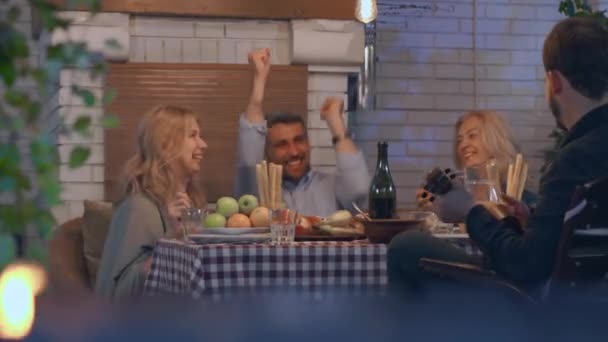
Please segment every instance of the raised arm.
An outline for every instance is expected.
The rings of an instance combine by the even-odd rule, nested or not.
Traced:
[[[249,63],[254,67],[254,75],[252,89],[246,111],[246,118],[250,123],[254,124],[263,122],[265,120],[263,106],[264,95],[266,83],[270,68],[270,50],[267,48],[262,49],[251,52],[248,56]]]
[[[333,138],[338,140],[335,145],[337,170],[336,175],[336,185],[335,187],[336,197],[342,208],[353,210],[352,202],[357,203],[361,208],[366,208],[370,181],[369,173],[363,155],[348,135],[343,117],[343,100],[335,97],[331,97],[325,100],[321,110],[321,118],[326,121]]]

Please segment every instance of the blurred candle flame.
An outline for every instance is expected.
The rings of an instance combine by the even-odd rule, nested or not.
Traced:
[[[363,23],[367,24],[373,21],[377,18],[377,5],[376,0],[357,0],[357,3],[355,13],[356,19]]]
[[[0,339],[20,339],[27,336],[30,332],[33,324],[35,312],[35,296],[41,292],[46,286],[46,274],[42,267],[34,264],[24,263],[8,265],[0,276]]]

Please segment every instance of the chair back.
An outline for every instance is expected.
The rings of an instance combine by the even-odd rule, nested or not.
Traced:
[[[571,209],[565,214],[563,227],[557,252],[555,265],[550,284],[547,290],[547,295],[553,298],[562,297],[578,297],[587,296],[592,300],[604,299],[608,300],[608,281],[606,277],[608,273],[608,175],[578,187],[573,198]]]

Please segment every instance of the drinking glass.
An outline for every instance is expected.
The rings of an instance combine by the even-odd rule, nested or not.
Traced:
[[[187,208],[182,211],[181,216],[181,222],[183,230],[183,237],[184,241],[188,241],[188,236],[190,232],[198,230],[202,224],[202,218],[203,210],[198,208]]]
[[[501,194],[499,175],[498,167],[495,160],[493,159],[487,162],[470,167],[466,167],[464,170],[464,181],[465,187],[472,195],[476,202],[486,202],[499,203]]]
[[[293,210],[279,207],[279,208],[270,210],[270,221],[271,243],[274,244],[283,244],[293,242],[295,239],[295,228],[297,220],[297,212]]]

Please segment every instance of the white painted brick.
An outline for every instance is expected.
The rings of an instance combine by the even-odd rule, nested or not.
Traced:
[[[402,125],[406,123],[408,114],[403,111],[382,110],[377,110],[372,112],[357,112],[355,119],[357,123],[364,126],[367,124],[374,124],[378,125],[387,124],[400,124]]]
[[[483,19],[479,19],[476,24],[476,29],[477,33],[499,34],[509,32],[510,22],[507,20],[499,20],[495,19],[489,20]]]
[[[71,217],[68,204],[64,202],[60,204],[55,206],[56,207],[51,208],[51,215],[52,213],[54,219],[57,224],[61,224],[73,218],[74,217]]]
[[[311,149],[311,164],[315,166],[323,165],[327,165],[332,166],[336,164],[335,151],[333,147],[315,147]]]
[[[535,109],[535,100],[534,96],[506,96],[488,96],[485,98],[487,107],[490,109],[500,110],[504,109],[517,110],[531,110]]]
[[[546,98],[543,96],[537,96],[535,99],[535,109],[538,110],[547,110],[548,106]]]
[[[104,196],[104,185],[95,183],[64,183],[63,186],[63,190],[60,197],[63,200],[69,201],[84,200],[103,200]]]
[[[443,157],[438,157],[396,156],[392,156],[389,160],[391,171],[422,171],[426,172],[430,171],[433,167],[441,166],[442,168],[453,167],[453,162],[451,158]]]
[[[70,125],[74,123],[78,117],[83,116],[87,116],[91,117],[93,125],[97,125],[100,124],[100,119],[103,117],[104,111],[102,107],[71,106],[63,106],[65,107],[60,107],[53,112],[60,116],[66,124]]]
[[[516,50],[531,50],[536,49],[537,43],[537,38],[534,36],[520,36],[498,35],[489,35],[484,38],[486,42],[485,47],[489,49],[502,49],[507,50],[511,49]]]
[[[308,78],[308,91],[320,91],[341,92],[345,92],[347,89],[347,79],[346,75],[340,74],[327,74],[309,73]]]
[[[84,165],[80,167],[75,169],[71,168],[67,165],[61,165],[59,172],[59,178],[61,182],[91,182],[93,178],[92,169],[90,165]]]
[[[407,95],[379,94],[378,97],[378,107],[382,109],[405,109],[409,108],[416,109],[433,108],[434,104],[433,97],[429,95]]]
[[[104,79],[103,76],[94,77],[93,73],[86,70],[63,69],[60,73],[60,86],[66,86],[77,85],[83,87],[103,87],[104,83]]]
[[[332,142],[331,144],[332,138],[331,133],[329,129],[312,129],[308,131],[309,135],[310,144],[314,147],[332,147]]]
[[[392,126],[378,126],[368,125],[359,129],[358,133],[358,137],[361,141],[372,140],[377,140],[380,138],[393,141],[404,140],[432,140],[434,136],[434,128],[432,127],[415,126],[411,127],[407,126],[406,127]],[[404,146],[403,151],[405,151],[405,145]]]
[[[250,52],[254,50],[254,48],[253,41],[243,40],[237,40],[236,45],[236,63],[241,64],[247,64],[248,62],[248,55]]]
[[[471,110],[474,106],[474,100],[473,96],[469,96],[461,95],[458,96],[454,95],[440,95],[436,96],[435,103],[435,108],[440,109]]]
[[[436,17],[442,17],[465,18],[470,18],[474,8],[470,5],[462,3],[455,4],[442,3],[438,3],[438,9],[435,13],[431,12]]]
[[[136,36],[165,37],[194,37],[194,22],[188,19],[176,18],[167,19],[139,16],[134,16],[132,23],[133,34]]]
[[[452,63],[458,59],[458,49],[443,49],[435,48],[431,49],[425,48],[409,48],[396,46],[392,47],[386,46],[380,46],[377,53],[380,62],[403,62],[426,63]]]
[[[458,93],[460,90],[460,82],[452,80],[410,80],[408,84],[408,92],[416,94],[449,94]]]
[[[473,62],[473,50],[471,49],[460,49],[459,52],[459,56],[458,61],[463,64],[472,64]]]
[[[146,62],[163,62],[164,58],[164,43],[162,38],[150,38],[145,38],[145,54]]]
[[[542,51],[511,51],[511,63],[515,65],[543,65],[542,58]]]
[[[290,65],[292,60],[291,52],[290,47],[290,42],[287,40],[276,40],[275,43],[275,53],[271,55],[271,62],[280,65]]]
[[[512,131],[514,136],[516,140],[520,142],[530,140],[534,138],[535,133],[536,129],[534,127],[524,126],[512,126]]]
[[[472,81],[460,81],[460,92],[464,94],[473,94],[474,92],[474,82]]]
[[[500,0],[503,2],[509,2],[515,4],[528,4],[528,5],[532,3],[535,5],[543,5],[541,4],[550,5],[554,5],[556,4],[556,0],[532,0],[534,1],[528,0],[509,0],[511,1],[504,0]]]
[[[488,5],[486,8],[486,16],[489,18],[521,19],[531,19],[535,18],[535,6],[513,5]]]
[[[470,34],[437,34],[435,37],[435,46],[442,48],[472,48],[473,44],[473,36]]]
[[[452,143],[443,142],[425,141],[423,142],[407,142],[407,154],[410,156],[448,156],[448,157],[452,155]]]
[[[67,106],[71,105],[76,106],[84,106],[85,104],[80,96],[75,96],[72,91],[70,87],[62,87],[59,91],[58,96],[59,105],[63,106]],[[98,88],[82,87],[87,89],[94,95],[95,99],[95,106],[99,106],[103,95],[103,89]]]
[[[511,84],[511,93],[514,95],[544,95],[545,87],[544,82],[540,81],[512,81]]]
[[[363,152],[369,159],[373,160],[373,162],[367,165],[373,168],[374,165],[376,165],[377,153],[377,140],[386,139],[386,138],[382,136],[378,136],[378,137],[370,139],[371,141],[364,142],[360,143],[360,147]],[[388,141],[388,148],[389,164],[391,157],[402,156],[407,155],[407,146],[405,142],[400,142]]]
[[[387,78],[379,77],[376,84],[376,89],[378,93],[400,93],[408,91],[408,81],[404,79]]]
[[[399,63],[381,63],[379,67],[378,75],[382,77],[397,77],[420,78],[429,78],[433,77],[434,73],[434,68],[432,64],[421,64]]]
[[[423,175],[419,172],[390,172],[396,187],[420,187],[424,180]]]
[[[454,125],[450,126],[441,126],[435,127],[435,138],[434,136],[435,141],[449,141],[452,145],[455,137],[455,130]],[[454,123],[455,123],[457,119],[461,116],[459,112],[458,115],[454,115]]]
[[[79,134],[75,133],[70,133],[70,135],[60,135],[57,143],[64,144],[81,144],[88,143],[86,144],[93,143],[91,144],[98,143],[104,143],[104,131],[102,127],[96,126],[91,126],[90,131],[90,137],[84,137]]]
[[[88,159],[84,165],[104,164],[104,150],[102,144],[94,144],[92,145],[86,145],[91,149],[91,153]],[[70,154],[72,150],[76,145],[68,144],[70,145],[62,145],[58,146],[58,149],[61,163],[67,164],[69,161]]]
[[[163,61],[169,63],[178,63],[182,62],[182,52],[181,39],[164,39],[164,57]]]
[[[546,20],[551,20],[555,21],[560,20],[565,18],[563,15],[556,10],[557,4],[550,6],[536,6],[536,17],[537,19]]]
[[[483,50],[477,52],[477,63],[482,64],[496,64],[500,65],[505,64],[509,64],[510,59],[509,52],[507,51]]]
[[[530,21],[514,20],[511,24],[511,32],[518,34],[530,34],[546,36],[556,23],[553,21]]]
[[[225,28],[225,38],[250,39],[287,39],[289,35],[289,28],[287,22],[260,22],[245,21],[241,22],[226,23]]]
[[[316,110],[309,110],[308,113],[307,117],[308,123],[307,121],[307,126],[309,129],[320,128],[318,129],[323,129],[327,128],[327,124],[322,120],[321,120],[318,109]]]
[[[450,127],[455,124],[459,116],[460,118],[460,113],[455,111],[436,112],[422,111],[409,111],[408,113],[407,120],[408,124],[415,125],[446,125]],[[437,131],[437,128],[434,129]]]
[[[487,81],[483,80],[478,82],[478,90],[479,94],[484,95],[506,95],[511,93],[511,89],[510,87],[511,83],[508,81]]]
[[[146,38],[140,37],[131,37],[129,61],[134,62],[146,62]]]
[[[538,66],[535,68],[536,74],[536,79],[538,80],[542,80],[544,81],[546,76],[546,72],[544,68],[544,66]]]
[[[104,166],[92,166],[92,173],[93,177],[92,181],[95,182],[101,182],[103,183],[105,179],[105,171]]]
[[[396,46],[413,47],[434,47],[434,35],[429,33],[430,34],[418,33],[410,33],[410,34],[398,32],[399,33],[391,32],[385,32],[378,35],[378,45],[381,47],[378,49],[384,49],[391,48]]]
[[[202,59],[201,58],[201,49],[200,40],[190,39],[181,40],[182,53],[182,57],[181,61],[185,63],[201,63]]]
[[[237,59],[237,55],[236,42],[235,40],[219,40],[219,57],[218,59],[219,63],[232,64],[236,63]],[[203,59],[205,55],[203,52]]]
[[[435,65],[435,76],[438,78],[449,78],[464,79],[468,79],[473,78],[473,67],[469,65],[449,64],[444,65]]]
[[[211,22],[207,21],[205,22],[201,22],[195,23],[195,36],[201,38],[223,38],[225,33],[225,28],[223,22]]]
[[[200,42],[201,52],[201,63],[216,63],[220,62],[219,47],[219,42],[215,40],[204,40]]]
[[[421,17],[416,18],[406,18],[407,27],[404,31],[417,32],[429,33],[442,32],[454,32],[458,31],[459,26],[458,19],[448,18],[439,18]]]
[[[535,80],[535,71],[534,67],[524,66],[487,66],[486,69],[487,74],[486,75],[487,79],[502,80]]]

